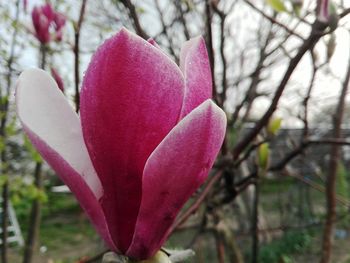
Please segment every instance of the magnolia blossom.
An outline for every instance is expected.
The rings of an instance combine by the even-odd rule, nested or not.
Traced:
[[[148,42],[122,28],[119,33],[106,41],[95,53],[85,74],[82,86],[80,119],[50,76],[42,70],[36,69],[25,70],[17,82],[16,101],[18,114],[25,131],[36,148],[72,191],[99,233],[111,249],[134,259],[146,259],[155,254],[165,241],[176,216],[182,207],[200,185],[204,182],[222,144],[226,128],[226,117],[223,111],[211,101],[212,83],[209,63],[204,41],[200,36],[185,43],[181,51],[179,68],[152,40]]]
[[[33,8],[32,13],[32,20],[35,32],[35,35],[42,44],[46,44],[50,42],[52,38],[51,33],[52,29],[54,34],[53,33],[54,40],[58,41],[62,41],[62,31],[66,21],[66,19],[64,15],[60,13],[53,10],[51,4],[47,3],[42,6],[37,6]]]

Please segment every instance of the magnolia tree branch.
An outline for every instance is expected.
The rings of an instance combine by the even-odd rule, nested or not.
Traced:
[[[241,102],[241,103],[237,105],[234,112],[233,112],[231,120],[230,120],[228,125],[230,126],[236,124],[238,118],[241,111],[241,110],[245,104],[248,104],[248,107],[253,104],[254,100],[258,97],[257,93],[257,89],[259,84],[261,80],[261,75],[264,68],[264,63],[268,57],[267,50],[268,46],[270,43],[272,39],[273,34],[272,27],[273,24],[271,22],[269,29],[269,31],[259,50],[259,58],[255,68],[251,74],[250,75],[251,79],[250,84],[248,88],[244,98]]]
[[[80,34],[84,19],[85,12],[86,8],[87,0],[82,0],[78,22],[75,24],[74,29],[74,46],[73,50],[74,54],[74,74],[75,92],[74,102],[75,101],[76,112],[79,112],[80,106],[80,93],[79,89],[80,81]]]
[[[206,37],[208,55],[211,67],[212,81],[212,96],[215,101],[220,105],[222,105],[222,103],[218,101],[215,77],[215,57],[213,45],[213,41],[212,22],[212,15],[211,0],[206,0],[205,5],[205,19],[206,27],[207,33],[206,31],[207,39]]]
[[[228,67],[227,63],[227,59],[225,55],[225,39],[226,41],[225,34],[225,28],[226,14],[218,8],[217,4],[212,4],[212,8],[213,10],[218,16],[220,20],[220,43],[219,52],[222,65],[222,75],[221,86],[222,90],[220,94],[220,99],[222,106],[226,99],[226,94],[228,86],[227,83],[227,67]]]
[[[190,39],[190,35],[187,22],[186,20],[184,11],[182,7],[182,1],[175,1],[175,6],[179,13],[179,19],[183,27],[184,37],[185,35],[186,40],[188,40]]]
[[[133,22],[134,28],[137,34],[141,37],[147,40],[149,37],[147,33],[145,32],[140,23],[138,15],[136,9],[135,5],[129,0],[120,0],[120,1],[125,7],[128,11],[131,18]]]
[[[257,8],[255,4],[252,3],[248,0],[244,0],[244,2],[250,6],[253,9],[260,14],[265,18],[271,22],[272,23],[277,25],[285,30],[290,35],[297,36],[295,37],[299,38],[299,39],[304,41],[304,38],[300,35],[298,34],[293,30],[289,28],[285,25],[277,21],[275,18],[268,15],[264,12],[258,8]]]
[[[169,32],[168,27],[165,22],[163,13],[159,4],[159,0],[154,0],[156,9],[158,13],[160,22],[162,26],[162,32],[165,36],[168,41],[169,45],[169,50],[171,54],[174,58],[176,63],[179,63],[179,59],[175,52],[173,41],[170,33]]]
[[[349,13],[350,15],[350,8],[346,8],[348,9],[343,10],[343,12],[339,14],[339,17],[342,18],[348,15]]]
[[[177,228],[181,226],[190,216],[196,212],[207,196],[212,189],[215,183],[221,178],[222,172],[223,171],[217,171],[209,180],[207,184],[200,195],[186,211],[181,214],[171,227],[169,231],[169,233],[171,233]]]
[[[322,254],[321,263],[328,263],[331,261],[333,238],[334,225],[336,217],[336,180],[338,169],[339,163],[341,156],[340,148],[337,144],[333,144],[330,155],[329,171],[328,175],[326,179],[326,193],[327,209],[327,213],[323,237],[322,250]],[[342,139],[342,129],[341,127],[343,120],[345,108],[345,101],[348,89],[350,77],[350,58],[349,60],[348,67],[345,79],[343,83],[343,87],[341,93],[339,97],[337,108],[334,114],[333,119],[334,123],[333,134],[334,138],[338,139]]]
[[[236,160],[241,153],[253,140],[259,133],[262,129],[268,122],[270,118],[277,108],[278,103],[292,74],[304,55],[308,50],[311,50],[318,41],[323,35],[323,31],[327,28],[327,24],[319,22],[320,21],[316,20],[312,27],[311,33],[306,41],[302,45],[299,49],[298,53],[292,58],[286,71],[277,89],[270,105],[268,109],[263,116],[255,125],[253,129],[241,140],[236,144],[232,152],[233,154],[233,158]]]
[[[287,164],[291,162],[296,157],[300,156],[306,148],[312,145],[322,145],[326,144],[342,146],[350,146],[350,141],[348,140],[334,138],[330,138],[314,139],[310,138],[301,142],[297,147],[287,154],[279,161],[268,169],[269,172],[275,172],[283,170]],[[245,177],[236,183],[235,186],[236,190],[235,191],[237,195],[246,190],[246,188],[255,182],[257,175],[256,171],[250,174],[250,175]],[[321,186],[317,187],[315,183],[307,183],[311,180],[303,181],[303,182],[320,191],[323,192]],[[337,196],[337,200],[341,200],[341,198]],[[293,177],[298,177],[296,176],[293,175]]]

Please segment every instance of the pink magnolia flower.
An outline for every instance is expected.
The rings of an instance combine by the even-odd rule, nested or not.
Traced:
[[[226,127],[226,117],[223,111],[211,101],[211,74],[204,41],[200,36],[185,43],[181,51],[180,68],[158,47],[123,29],[119,33],[105,42],[94,55],[86,72],[82,86],[80,119],[70,106],[63,94],[57,88],[55,81],[42,70],[32,69],[23,72],[18,80],[16,94],[17,111],[25,131],[37,149],[72,191],[90,218],[95,227],[111,249],[135,259],[145,259],[157,252],[165,241],[176,216],[184,204],[205,180],[223,141]]]
[[[51,4],[47,3],[44,5],[39,7],[37,6],[33,8],[32,13],[32,20],[35,32],[35,35],[39,41],[43,44],[48,44],[51,40],[51,30],[54,30],[54,39],[57,41],[61,41],[62,37],[62,31],[66,21],[66,19],[63,14],[60,13],[53,10]]]

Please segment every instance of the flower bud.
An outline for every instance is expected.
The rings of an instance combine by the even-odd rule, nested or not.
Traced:
[[[65,24],[66,20],[65,16],[62,14],[54,11],[51,5],[48,3],[44,5],[39,7],[34,7],[32,14],[32,20],[35,32],[36,37],[42,44],[46,44],[50,42],[52,38],[51,39],[51,34],[50,30],[54,29],[54,40],[58,41],[62,41],[62,30]]]

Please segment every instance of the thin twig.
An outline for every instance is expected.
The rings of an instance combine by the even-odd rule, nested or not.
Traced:
[[[212,14],[210,0],[206,0],[205,7],[206,22],[207,36],[207,45],[208,55],[211,67],[212,83],[212,96],[215,102],[221,105],[218,100],[217,95],[215,76],[215,58],[213,44],[212,23]]]
[[[126,7],[133,22],[134,28],[137,34],[141,37],[147,40],[149,37],[147,33],[145,32],[140,23],[138,15],[136,9],[135,5],[129,0],[120,0],[121,3]]]
[[[74,78],[75,86],[75,95],[74,99],[76,108],[76,112],[78,113],[80,108],[80,91],[79,93],[80,78],[80,34],[84,18],[84,16],[86,8],[87,0],[82,0],[78,22],[74,28],[74,41],[75,39],[73,51],[74,53],[74,72],[75,80]]]
[[[222,172],[223,171],[219,171],[212,177],[211,177],[209,181],[205,187],[200,195],[194,203],[182,214],[179,217],[170,228],[169,233],[171,233],[178,227],[184,223],[192,214],[196,212],[207,196],[215,183],[221,178]]]
[[[268,122],[270,118],[275,111],[277,107],[279,101],[292,74],[302,58],[306,52],[314,47],[314,46],[322,36],[322,32],[326,29],[327,25],[318,21],[316,21],[313,26],[311,33],[307,40],[303,43],[295,57],[291,60],[287,69],[277,89],[270,105],[268,109],[262,117],[256,124],[254,128],[240,141],[236,144],[233,150],[233,158],[236,159],[249,143],[258,135],[261,130]]]

